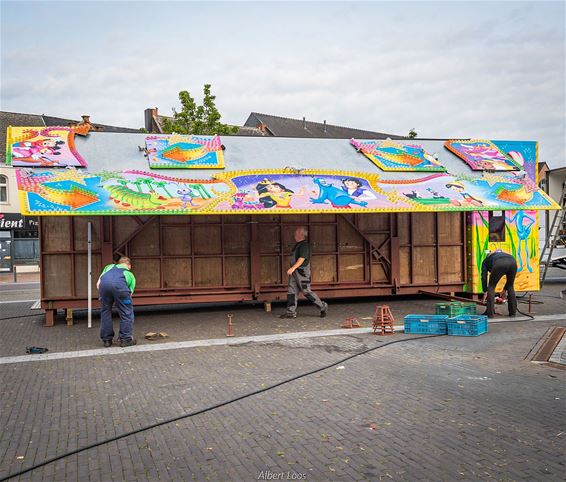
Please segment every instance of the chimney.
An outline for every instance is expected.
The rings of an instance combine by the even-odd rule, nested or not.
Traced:
[[[323,123],[324,127],[323,128],[324,133],[327,133],[327,127],[326,120],[324,120]]]
[[[145,109],[144,114],[144,126],[146,130],[150,133],[154,133],[156,132],[154,128],[154,119],[157,118],[158,114],[158,108],[156,107],[154,108],[149,108]]]
[[[303,129],[306,129],[306,119],[303,115]]]

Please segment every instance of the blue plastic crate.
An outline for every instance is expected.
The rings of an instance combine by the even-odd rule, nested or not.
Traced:
[[[440,335],[447,334],[447,325],[448,315],[430,315],[426,314],[418,315],[412,314],[404,316],[404,332],[407,334],[436,334]]]
[[[448,335],[459,336],[478,336],[488,332],[488,320],[486,315],[461,315],[460,316],[452,317],[447,320],[447,329]]]

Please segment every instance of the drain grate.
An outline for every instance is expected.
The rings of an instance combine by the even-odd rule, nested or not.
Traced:
[[[534,356],[531,361],[540,362],[547,362],[553,353],[559,343],[566,332],[566,328],[562,327],[553,327],[550,332]]]

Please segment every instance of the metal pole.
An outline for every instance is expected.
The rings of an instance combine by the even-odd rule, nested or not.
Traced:
[[[91,222],[88,222],[88,256],[87,254],[88,262],[87,268],[88,274],[88,285],[87,289],[88,305],[88,328],[92,328],[92,227]]]

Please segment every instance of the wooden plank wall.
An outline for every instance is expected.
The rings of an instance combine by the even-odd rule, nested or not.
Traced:
[[[463,213],[408,213],[404,214],[339,215],[331,214],[307,215],[277,215],[183,216],[47,217],[41,218],[42,300],[84,298],[86,293],[87,222],[91,221],[93,232],[93,286],[103,266],[121,254],[131,257],[138,284],[137,293],[170,293],[212,291],[220,293],[283,289],[287,282],[288,255],[294,244],[293,235],[295,228],[302,225],[308,226],[312,252],[312,275],[314,284],[339,287],[376,287],[393,285],[391,262],[397,263],[401,286],[430,285],[461,283],[465,280],[464,256],[465,248]],[[399,253],[391,253],[392,237],[398,238]],[[372,247],[379,247],[379,255],[371,254]],[[105,228],[104,243],[100,238]]]

